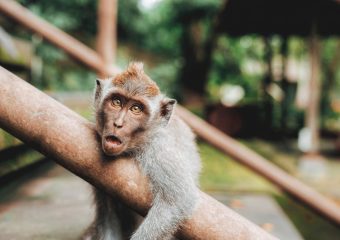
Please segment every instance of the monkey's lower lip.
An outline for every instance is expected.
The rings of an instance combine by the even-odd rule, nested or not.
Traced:
[[[113,145],[114,146],[118,146],[122,144],[122,141],[117,137],[113,135],[110,135],[105,137],[106,142]]]

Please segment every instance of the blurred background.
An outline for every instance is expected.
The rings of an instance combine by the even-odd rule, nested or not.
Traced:
[[[131,60],[144,61],[145,70],[159,85],[163,92],[178,99],[180,103],[224,132],[260,154],[270,161],[336,202],[340,204],[340,2],[336,0],[277,0],[273,1],[265,0],[120,0],[117,6],[117,35],[116,64],[124,69]],[[64,52],[1,13],[0,18],[0,65],[44,91],[92,121],[91,95],[97,73],[69,56]],[[236,210],[245,211],[249,200],[255,209],[268,200],[275,206],[289,230],[285,239],[331,240],[340,238],[340,227],[320,216],[264,179],[215,149],[202,140],[198,139],[203,165],[201,184],[203,190],[219,196],[228,196],[223,201]],[[76,211],[85,211],[87,215],[76,228],[72,222],[63,235],[53,238],[49,223],[45,221],[47,230],[42,234],[31,221],[25,228],[24,216],[14,213],[18,206],[23,215],[35,198],[23,193],[43,179],[64,179],[65,183],[74,181],[76,189],[79,180],[69,180],[73,177],[4,131],[0,129],[0,231],[5,231],[7,238],[0,239],[31,239],[23,237],[19,238],[12,223],[20,218],[23,229],[34,231],[35,239],[76,239],[68,236],[79,233],[90,220],[91,212],[83,210],[89,206],[90,197],[88,191],[67,197],[78,199],[84,206]],[[21,0],[17,1],[38,16],[66,32],[92,48],[96,48],[98,0]],[[66,189],[62,184],[47,193],[40,190],[36,210],[40,204],[49,207],[49,199]],[[274,223],[272,219],[264,220],[258,214],[255,220],[269,232],[281,231],[279,223]],[[17,203],[13,208],[8,206]]]

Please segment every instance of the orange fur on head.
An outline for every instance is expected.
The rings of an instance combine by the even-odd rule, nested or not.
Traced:
[[[148,76],[144,73],[143,67],[143,63],[139,62],[131,62],[126,70],[121,73],[117,75],[112,79],[112,83],[117,86],[122,86],[128,81],[138,81],[146,86],[146,91],[145,95],[152,97],[157,95],[161,93],[156,83]]]

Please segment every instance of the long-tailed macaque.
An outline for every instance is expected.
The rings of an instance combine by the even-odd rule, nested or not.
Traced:
[[[137,227],[136,214],[122,204],[118,200],[95,189],[96,216],[93,223],[84,235],[83,239],[100,240],[119,240],[123,239],[142,240],[164,240],[174,238],[174,234],[183,220],[189,218],[197,204],[199,193],[197,185],[200,168],[200,158],[197,150],[193,133],[186,124],[173,113],[177,101],[167,97],[161,93],[158,87],[144,72],[142,63],[130,63],[127,69],[121,73],[111,78],[103,80],[97,79],[94,104],[96,115],[96,128],[101,140],[103,152],[109,156],[117,157],[127,154],[135,159],[141,170],[149,179],[153,200],[151,208],[141,224]]]

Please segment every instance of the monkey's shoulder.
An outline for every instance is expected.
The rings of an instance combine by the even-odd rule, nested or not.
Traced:
[[[171,118],[168,124],[161,133],[155,141],[153,141],[154,145],[153,147],[157,148],[161,150],[162,154],[169,154],[173,158],[174,152],[178,156],[180,161],[199,161],[199,157],[197,152],[197,148],[194,134],[188,125],[178,116],[174,114]]]
[[[166,128],[168,134],[172,135],[181,139],[186,139],[189,141],[191,141],[195,139],[195,136],[191,129],[177,114],[173,114],[173,115],[169,121],[169,122]]]

